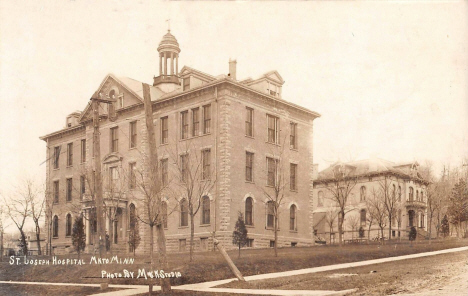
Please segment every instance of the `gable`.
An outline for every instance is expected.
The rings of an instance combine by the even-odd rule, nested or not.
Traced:
[[[271,71],[263,75],[267,78],[277,83],[284,84],[284,81],[280,74],[275,70],[273,71]]]
[[[143,102],[142,93],[142,83],[140,82],[126,77],[118,78],[112,74],[108,74],[101,83],[96,93],[100,94],[107,98],[110,94],[114,94],[114,97],[118,100],[114,104],[115,111],[117,110],[141,103]],[[92,119],[91,106],[91,102],[88,102],[88,104],[80,116],[79,121],[81,122]],[[100,115],[108,115],[109,111],[109,105],[101,104]]]

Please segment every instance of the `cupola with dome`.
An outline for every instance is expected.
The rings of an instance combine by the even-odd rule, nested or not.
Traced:
[[[155,76],[154,79],[153,85],[162,87],[167,88],[171,88],[180,85],[179,73],[178,70],[178,62],[180,50],[179,44],[175,36],[171,34],[170,29],[168,31],[163,37],[157,49],[159,53],[159,76]]]

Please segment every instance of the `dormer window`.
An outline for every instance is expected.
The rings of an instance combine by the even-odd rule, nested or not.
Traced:
[[[279,87],[276,85],[269,82],[268,81],[267,93],[271,95],[277,97],[275,96],[279,96]]]

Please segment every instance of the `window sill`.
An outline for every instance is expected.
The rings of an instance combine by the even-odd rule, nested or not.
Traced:
[[[71,235],[66,235],[65,238],[71,238]]]
[[[298,231],[296,230],[289,230],[290,233],[298,233]]]
[[[129,147],[130,152],[132,150],[137,150],[137,149],[136,145],[135,147]]]
[[[245,225],[246,228],[255,228],[255,225]]]
[[[256,184],[254,183],[256,182],[252,181],[245,180],[245,183]]]
[[[298,152],[298,148],[296,147],[290,147],[290,150]]]
[[[274,231],[274,227],[265,227],[266,230],[269,230]],[[280,228],[278,228],[277,231],[280,231]]]
[[[52,239],[58,239],[60,237],[52,237]]]
[[[246,138],[255,139],[255,137],[253,136],[245,135]]]
[[[177,228],[182,229],[186,229],[187,228],[188,230],[189,226],[180,226]]]
[[[290,189],[291,192],[296,192],[297,194],[298,190],[299,189]]]
[[[73,168],[73,165],[67,165],[66,168]]]
[[[278,143],[273,142],[265,141],[265,143],[274,145],[280,147],[282,146]]]
[[[160,143],[159,147],[160,146],[166,146],[169,144],[166,142],[164,143]]]
[[[53,168],[53,171],[61,170],[60,169],[58,166],[57,168]]]
[[[211,224],[200,224],[199,227],[207,227],[211,226]]]

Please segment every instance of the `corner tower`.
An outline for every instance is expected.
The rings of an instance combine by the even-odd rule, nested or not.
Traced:
[[[180,84],[178,69],[178,61],[180,50],[178,42],[175,37],[171,34],[169,29],[167,33],[163,37],[157,49],[159,53],[159,76],[155,76],[154,79],[153,85],[162,87],[168,90],[173,89]]]

